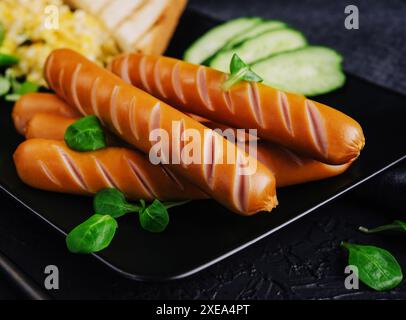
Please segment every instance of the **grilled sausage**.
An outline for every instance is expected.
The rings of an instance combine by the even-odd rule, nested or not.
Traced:
[[[350,163],[342,165],[328,165],[312,159],[300,156],[285,148],[269,142],[263,141],[259,141],[257,147],[257,154],[258,160],[266,166],[275,175],[277,187],[281,187],[309,182],[335,176],[344,172],[350,165]],[[63,140],[66,128],[75,120],[55,115],[39,114],[34,116],[27,126],[26,135],[27,139],[34,138],[39,138],[59,140]],[[225,130],[228,127],[201,119],[209,128]],[[158,166],[155,170],[162,170]],[[149,162],[148,158],[144,156],[147,162]],[[151,171],[155,166],[151,165]]]
[[[80,113],[70,106],[65,102],[59,98],[55,94],[41,93],[29,93],[22,96],[15,104],[13,108],[12,117],[16,129],[20,134],[24,135],[24,131],[27,124],[34,114],[41,113],[49,113],[63,116],[69,118],[76,118],[80,116]]]
[[[105,188],[116,188],[122,191],[129,199],[150,201],[155,199],[175,201],[175,200],[202,199],[207,198],[206,194],[184,179],[178,177],[162,165],[152,165],[144,154],[124,148],[111,147],[96,151],[83,153],[74,151],[67,147],[63,141],[43,139],[31,139],[20,144],[14,155],[14,161],[19,177],[27,184],[35,188],[57,192],[85,195],[91,195]]]
[[[48,58],[45,67],[45,77],[49,85],[57,94],[83,114],[94,114],[99,117],[102,123],[123,139],[145,153],[149,153],[152,148],[156,147],[155,142],[150,140],[150,132],[160,129],[168,134],[168,153],[163,151],[161,155],[173,171],[186,178],[216,200],[233,211],[243,215],[250,215],[260,211],[271,211],[277,204],[274,176],[268,169],[254,158],[237,149],[233,144],[191,118],[141,90],[130,85],[108,71],[101,68],[74,51],[67,49],[59,49],[52,52]],[[178,150],[186,150],[182,145],[189,146],[199,155],[199,159],[204,161],[188,163],[174,164],[176,159],[167,159]],[[186,145],[184,140],[189,129],[194,129],[203,142],[193,140]],[[249,169],[256,168],[255,172],[251,174],[242,174],[242,166],[248,163]],[[231,152],[238,161],[226,163]],[[175,123],[179,124],[178,131],[172,127]],[[173,143],[172,138],[180,143]]]
[[[365,141],[361,127],[356,121],[339,111],[317,102],[308,99],[302,95],[287,93],[259,83],[240,82],[226,92],[221,89],[221,84],[228,78],[227,74],[218,71],[204,66],[195,65],[171,58],[133,53],[119,56],[112,61],[110,69],[127,82],[148,92],[185,112],[193,113],[236,128],[257,128],[258,136],[284,146],[299,153],[329,164],[344,164],[357,158],[364,145]]]

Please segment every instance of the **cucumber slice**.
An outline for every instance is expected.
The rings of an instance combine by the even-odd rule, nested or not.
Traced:
[[[248,40],[256,37],[268,31],[279,29],[288,27],[287,26],[287,24],[281,21],[275,20],[268,20],[263,22],[236,36],[227,43],[222,50],[228,50],[232,48],[236,47],[240,45],[244,42]]]
[[[194,42],[186,51],[184,55],[184,60],[196,64],[200,64],[207,60],[219,51],[230,39],[243,32],[262,22],[262,19],[258,17],[244,17],[242,18],[234,19],[220,25],[212,29]]]
[[[309,46],[304,48],[272,56],[268,58],[251,65],[252,70],[264,79],[264,83],[282,90],[302,94],[308,96],[313,96],[326,93],[334,90],[342,86],[345,81],[345,76],[342,70],[342,56],[332,49],[324,47],[313,46]]]
[[[255,38],[246,41],[238,47],[228,50],[219,52],[210,62],[210,66],[224,72],[229,72],[229,67],[232,56],[236,53],[245,63],[249,64],[267,57],[271,55],[285,51],[297,49],[307,45],[307,41],[303,34],[296,30],[288,28],[265,32]]]

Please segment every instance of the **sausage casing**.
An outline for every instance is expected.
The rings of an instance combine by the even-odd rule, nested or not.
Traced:
[[[286,93],[263,84],[243,81],[235,85],[228,91],[223,91],[220,87],[229,75],[207,67],[196,65],[170,58],[132,53],[119,56],[112,61],[110,69],[127,82],[148,92],[185,112],[193,113],[236,128],[257,128],[258,136],[284,146],[299,153],[329,164],[344,164],[357,158],[364,145],[365,140],[361,126],[356,121],[339,111],[298,94]]]
[[[20,144],[14,154],[14,161],[19,177],[27,184],[33,187],[49,191],[85,195],[91,195],[105,188],[116,188],[120,190],[130,199],[151,201],[155,199],[175,201],[176,200],[201,199],[207,198],[206,194],[186,180],[176,176],[162,165],[152,165],[144,155],[137,151],[116,147],[109,147],[101,150],[83,153],[74,151],[67,147],[63,141],[44,139],[30,139]]]
[[[71,107],[56,95],[49,93],[29,93],[22,96],[15,104],[13,108],[12,117],[16,129],[20,134],[24,135],[24,131],[28,122],[33,116],[34,114],[45,113],[59,115],[69,118],[76,118],[80,116],[80,114],[76,109]]]

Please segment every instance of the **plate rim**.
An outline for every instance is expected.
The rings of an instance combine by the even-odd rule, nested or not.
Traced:
[[[298,215],[276,227],[229,251],[197,267],[191,268],[190,270],[171,275],[157,276],[153,275],[149,276],[143,275],[139,275],[126,271],[121,268],[114,265],[96,253],[89,254],[111,269],[122,276],[128,279],[143,282],[163,282],[179,280],[192,276],[237,253],[262,240],[290,224],[295,222],[312,212],[333,201],[344,194],[385,171],[406,159],[406,154],[386,165],[386,166],[351,185]],[[0,190],[12,199],[21,205],[36,216],[45,222],[51,227],[65,237],[68,234],[27,204],[11,191],[7,189],[4,185],[0,183]]]

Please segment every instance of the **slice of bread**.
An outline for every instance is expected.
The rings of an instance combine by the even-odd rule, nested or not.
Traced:
[[[113,30],[131,16],[133,12],[134,12],[144,4],[146,0],[122,0],[118,1],[111,1],[109,5],[105,6],[100,14],[100,18],[105,24],[109,30]]]
[[[187,0],[65,0],[71,7],[82,9],[99,18],[105,25],[115,39],[122,51],[139,51],[151,54],[162,54],[166,49],[177,25],[180,16],[186,6]]]
[[[187,0],[172,0],[172,4],[163,14],[152,28],[140,39],[136,45],[136,48],[142,52],[148,54],[154,54],[159,55],[165,52],[169,44],[171,38],[175,30],[181,16],[187,4]]]
[[[119,44],[124,51],[129,51],[133,50],[136,46],[137,42],[146,32],[150,30],[155,23],[161,16],[166,9],[170,6],[172,1],[166,0],[148,0],[144,5],[127,19],[119,28],[114,31],[114,34]]]

